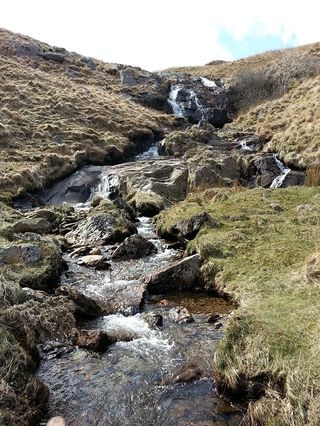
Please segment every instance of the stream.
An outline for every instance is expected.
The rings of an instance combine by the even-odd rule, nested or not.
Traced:
[[[109,301],[117,308],[115,313],[92,320],[82,320],[78,328],[104,330],[110,334],[130,336],[130,341],[120,341],[111,345],[105,353],[97,353],[75,347],[68,347],[57,352],[52,345],[40,347],[41,361],[37,376],[49,387],[50,394],[48,414],[41,424],[45,425],[47,420],[55,415],[65,417],[68,426],[139,425],[240,425],[243,414],[217,395],[213,378],[215,348],[223,333],[223,327],[234,306],[220,298],[214,297],[198,290],[149,297],[144,295],[140,279],[153,270],[169,264],[182,255],[176,250],[170,249],[164,240],[159,239],[154,231],[151,218],[139,217],[136,224],[139,234],[152,242],[157,248],[157,253],[139,259],[112,261],[112,270],[100,271],[78,265],[76,259],[69,254],[64,255],[69,268],[62,278],[63,285],[73,286],[93,299]],[[170,309],[179,306],[187,307],[195,321],[180,325],[170,318]],[[95,194],[108,196],[108,167],[102,167],[100,182],[95,189]],[[178,371],[190,365],[201,373],[193,380],[180,380]],[[151,147],[146,152],[135,157],[135,162],[158,157],[156,147]],[[147,320],[155,315],[163,317],[163,323],[156,327]],[[219,323],[208,323],[208,317],[213,314],[221,315]],[[86,208],[86,202],[75,208]]]

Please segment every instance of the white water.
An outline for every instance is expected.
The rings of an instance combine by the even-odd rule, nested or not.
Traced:
[[[280,188],[282,185],[286,177],[291,170],[290,168],[285,167],[285,165],[279,160],[274,156],[275,159],[278,167],[282,174],[276,177],[271,184],[270,188]]]
[[[112,174],[108,173],[110,174],[102,175],[101,180],[96,191],[94,192],[94,196],[98,196],[107,197],[119,187],[119,177],[116,175]]]
[[[143,153],[138,154],[133,158],[137,161],[146,160],[153,158],[159,157],[158,149],[157,145],[152,145],[148,150],[143,152]]]
[[[209,88],[213,88],[218,87],[216,83],[215,82],[204,77],[200,77],[200,79],[203,85]]]
[[[246,141],[240,141],[239,140],[238,145],[242,150],[251,151],[253,150],[247,145]]]
[[[200,112],[201,118],[199,121],[199,123],[208,121],[208,109],[203,107],[197,95],[193,90],[189,89],[185,89],[189,94],[189,100],[186,102],[180,102],[177,100],[179,92],[184,86],[178,85],[173,85],[170,92],[169,96],[168,101],[172,108],[174,114],[178,117],[185,117],[183,104],[189,102],[187,103],[191,105],[193,101],[196,106],[198,111]],[[212,87],[214,86],[209,86]]]
[[[178,117],[184,117],[183,111],[181,105],[177,102],[177,98],[178,94],[182,87],[182,86],[177,85],[173,85],[171,88],[169,96],[168,101],[172,108],[174,114]]]

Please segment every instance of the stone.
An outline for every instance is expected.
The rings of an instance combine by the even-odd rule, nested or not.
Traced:
[[[138,232],[134,224],[127,219],[120,211],[116,210],[115,211],[109,212],[94,213],[80,220],[77,224],[75,228],[66,234],[66,238],[70,244],[92,245],[93,246],[113,243],[122,241],[129,236]]]
[[[61,215],[58,213],[51,210],[45,209],[40,209],[38,210],[37,210],[30,215],[31,218],[37,218],[44,219],[48,222],[52,224],[61,220]]]
[[[172,383],[176,383],[187,382],[185,383],[191,382],[198,379],[202,376],[202,372],[200,368],[196,365],[192,363],[183,366],[176,372],[174,377],[173,378]]]
[[[32,232],[40,234],[43,234],[50,233],[52,229],[52,226],[46,219],[42,218],[26,218],[22,219],[17,222],[12,226],[13,232],[18,233]]]
[[[59,416],[56,416],[52,418],[46,423],[46,426],[66,426],[66,422],[63,417]]]
[[[212,314],[207,318],[207,322],[210,324],[214,324],[221,319],[221,315],[217,314]]]
[[[103,255],[88,255],[80,258],[77,263],[80,265],[88,266],[89,267],[93,267],[98,270],[103,270],[110,269],[111,266],[109,262],[108,263]]]
[[[159,236],[172,240],[179,239],[177,240],[185,239],[190,240],[194,239],[200,230],[204,225],[209,227],[216,228],[220,225],[205,211],[201,213],[184,220],[182,220],[173,225],[170,230],[163,233],[159,229]]]
[[[46,292],[39,290],[35,290],[25,287],[23,289],[29,300],[33,300],[41,303],[45,302],[50,296]]]
[[[180,307],[175,307],[169,310],[169,318],[173,321],[179,324],[185,324],[189,323],[194,322],[194,319],[192,315],[185,307],[179,306]]]
[[[291,186],[302,186],[305,184],[306,180],[306,174],[305,172],[299,171],[291,170],[287,175],[284,180],[281,186],[283,188]]]
[[[90,256],[91,255],[100,255],[101,253],[101,249],[97,247],[92,249],[89,251]]]
[[[9,244],[4,246],[0,248],[0,267],[7,265],[24,264],[29,265],[33,264],[37,262],[41,259],[42,253],[41,247],[37,245],[30,243],[23,243],[21,244]]]
[[[106,351],[109,345],[116,342],[111,338],[107,333],[101,330],[79,330],[76,335],[73,342],[77,346],[81,348],[89,350],[98,352],[102,352]]]
[[[150,328],[161,328],[163,325],[163,318],[162,314],[155,312],[149,312],[151,313],[146,313],[142,314],[142,318],[147,322]]]
[[[173,263],[167,266],[158,269],[145,276],[143,280],[144,284],[146,284],[147,290],[150,294],[156,294],[167,293],[174,290],[183,290],[202,286],[202,279],[200,275],[200,258],[198,254],[195,254]]]
[[[282,174],[281,171],[278,166],[275,157],[272,155],[269,155],[265,156],[261,156],[257,158],[254,162],[254,164],[256,168],[259,175],[261,175],[260,179],[260,183],[262,187],[267,188],[271,185],[274,179],[278,176]]]
[[[37,55],[47,60],[48,60],[59,63],[63,63],[65,59],[65,55],[61,53],[53,52],[47,51],[49,52],[40,53]]]
[[[154,244],[138,234],[136,234],[126,238],[116,249],[113,253],[112,256],[113,259],[127,258],[132,259],[136,259],[141,257],[150,255],[157,252],[157,249]]]
[[[62,285],[56,289],[55,294],[58,296],[63,296],[74,303],[75,307],[75,313],[81,316],[86,316],[94,318],[111,313],[111,308],[106,305],[107,304],[100,303],[85,295],[77,289],[73,287]]]

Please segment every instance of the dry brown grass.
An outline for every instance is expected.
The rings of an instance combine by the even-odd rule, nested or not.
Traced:
[[[99,163],[120,159],[125,151],[132,150],[134,144],[143,143],[162,129],[171,126],[174,121],[173,117],[150,110],[131,101],[122,94],[119,88],[119,78],[107,73],[111,66],[97,61],[97,70],[91,70],[82,62],[79,55],[67,53],[65,64],[60,64],[35,56],[17,56],[15,51],[17,43],[38,43],[33,40],[4,31],[0,31],[0,79],[0,95],[1,99],[0,120],[0,190],[16,193],[20,190],[39,187],[49,180],[53,180],[69,173],[86,162]],[[70,78],[66,72],[71,66],[78,69],[79,78]]]

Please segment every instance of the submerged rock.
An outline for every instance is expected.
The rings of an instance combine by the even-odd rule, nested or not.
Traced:
[[[175,307],[169,310],[169,318],[173,321],[179,324],[185,324],[189,323],[194,322],[194,319],[192,315],[185,307],[179,306],[180,307]]]
[[[148,275],[143,280],[147,287],[148,292],[152,294],[157,294],[166,293],[173,290],[182,290],[202,286],[202,280],[200,276],[200,258],[198,254],[180,260],[168,266],[163,267],[152,272]]]
[[[116,341],[112,338],[105,332],[101,330],[79,330],[76,335],[73,342],[77,346],[84,349],[100,352],[106,351],[109,345]]]
[[[126,258],[135,259],[152,254],[157,252],[157,249],[153,243],[138,234],[136,234],[126,238],[116,249],[112,254],[112,258],[115,259]]]

